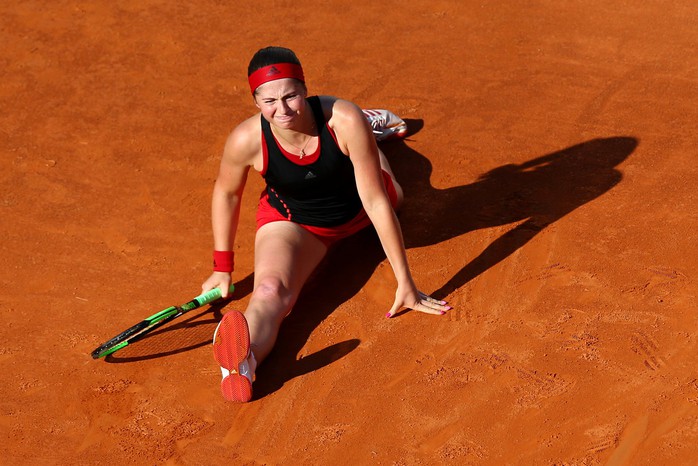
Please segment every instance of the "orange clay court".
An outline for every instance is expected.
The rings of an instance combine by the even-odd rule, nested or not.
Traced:
[[[240,465],[687,465],[698,458],[697,211],[698,4],[688,0],[670,2],[584,1],[489,2],[466,0],[379,2],[375,1],[171,2],[152,0],[105,2],[45,1],[3,2],[0,8],[0,197],[1,227],[0,463],[11,465],[124,464],[163,465],[235,464]],[[244,405],[223,402],[210,342],[217,321],[229,310],[244,309],[251,292],[255,205],[263,180],[253,172],[248,183],[236,249],[234,300],[202,307],[105,360],[92,360],[89,353],[100,343],[152,313],[195,297],[211,268],[210,196],[225,138],[235,123],[256,112],[245,80],[248,60],[267,44],[292,48],[302,60],[310,93],[338,95],[366,108],[388,108],[410,123],[408,139],[382,145],[407,196],[400,218],[414,276],[420,288],[455,307],[443,318],[409,311],[388,321],[395,282],[374,233],[365,231],[337,248],[311,280],[284,326],[274,352],[258,370],[254,401]]]

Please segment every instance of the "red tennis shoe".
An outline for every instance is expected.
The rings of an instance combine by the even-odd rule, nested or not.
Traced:
[[[252,385],[256,363],[254,356],[250,350],[250,342],[248,324],[243,314],[237,311],[230,311],[223,316],[214,333],[213,342],[214,357],[219,364],[222,372],[221,390],[224,398],[229,401],[246,402],[250,401],[252,397]]]

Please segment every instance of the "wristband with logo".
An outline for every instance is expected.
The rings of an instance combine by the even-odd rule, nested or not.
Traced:
[[[227,272],[229,273],[233,272],[234,266],[234,251],[213,251],[213,271]]]

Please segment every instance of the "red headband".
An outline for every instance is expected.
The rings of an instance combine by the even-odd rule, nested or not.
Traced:
[[[305,82],[302,68],[300,65],[289,63],[278,63],[261,68],[252,73],[248,78],[248,79],[252,93],[261,85],[267,82],[285,78],[294,78],[300,80],[301,82]]]

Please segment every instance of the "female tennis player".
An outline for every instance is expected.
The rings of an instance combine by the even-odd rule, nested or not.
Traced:
[[[248,67],[248,81],[258,113],[239,124],[228,137],[212,195],[212,223],[214,242],[214,272],[201,286],[204,292],[219,286],[223,296],[227,296],[234,264],[233,247],[238,225],[242,195],[250,168],[259,172],[267,184],[259,200],[256,218],[254,289],[245,313],[230,311],[224,315],[214,334],[213,349],[223,375],[221,386],[224,399],[246,403],[252,396],[252,384],[256,368],[273,349],[282,320],[289,314],[305,282],[334,243],[373,224],[397,280],[396,298],[385,316],[389,318],[404,308],[441,316],[451,307],[420,292],[414,282],[408,264],[400,226],[395,211],[402,203],[403,193],[383,153],[378,149],[377,141],[406,134],[405,122],[386,110],[363,110],[348,101],[328,96],[309,97],[301,64],[292,50],[279,47],[266,47],[255,54]]]

